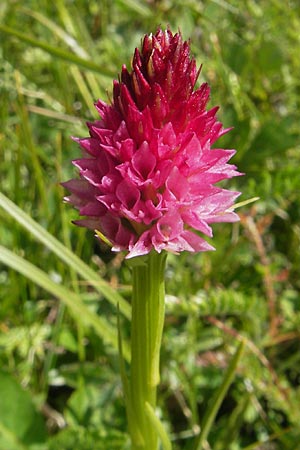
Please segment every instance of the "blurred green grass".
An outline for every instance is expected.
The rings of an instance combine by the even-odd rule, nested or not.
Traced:
[[[247,349],[235,381],[221,408],[206,447],[214,450],[263,449],[293,450],[299,448],[300,355],[299,350],[300,301],[299,296],[300,193],[299,154],[300,87],[299,83],[300,13],[298,1],[269,0],[240,2],[236,0],[186,1],[168,0],[34,1],[5,0],[0,5],[0,158],[1,192],[93,269],[94,284],[37,239],[0,207],[0,243],[19,257],[27,260],[47,275],[46,288],[33,281],[29,265],[26,277],[9,268],[15,260],[6,253],[1,255],[0,276],[0,349],[1,373],[7,386],[23,386],[32,399],[20,394],[20,404],[35,417],[36,410],[42,411],[46,427],[43,433],[34,433],[29,420],[27,431],[16,433],[18,410],[8,406],[0,411],[0,449],[30,448],[69,449],[128,448],[125,417],[115,345],[93,326],[97,314],[116,330],[116,310],[111,302],[105,302],[105,291],[94,288],[105,280],[127,299],[130,294],[130,273],[120,255],[112,256],[107,249],[95,242],[93,234],[69,224],[77,213],[62,203],[63,191],[59,183],[75,174],[70,162],[80,154],[70,136],[86,136],[85,122],[96,117],[93,102],[98,98],[109,99],[113,80],[124,62],[129,65],[132,52],[144,34],[169,25],[175,32],[179,27],[185,39],[191,38],[192,50],[199,64],[203,64],[201,79],[212,85],[211,105],[220,105],[219,117],[226,127],[235,126],[220,142],[220,146],[238,149],[234,161],[246,175],[230,183],[230,188],[242,190],[241,201],[259,195],[260,201],[240,209],[241,223],[233,225],[216,224],[213,242],[218,251],[210,254],[170,256],[167,274],[167,312],[162,362],[161,412],[174,440],[174,448],[189,448],[214,390],[219,386],[230,355],[242,335],[247,339]],[[83,323],[72,309],[57,301],[60,286],[80,297],[91,318],[89,324]],[[130,334],[126,318],[122,322],[124,337]],[[67,420],[68,427],[60,431]],[[50,290],[56,282],[58,289]]]

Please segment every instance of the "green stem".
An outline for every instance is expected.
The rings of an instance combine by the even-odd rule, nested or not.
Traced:
[[[166,254],[153,252],[148,255],[137,260],[133,266],[132,322],[131,329],[131,366],[129,387],[130,407],[128,411],[129,426],[132,442],[132,450],[158,450],[158,437],[157,428],[149,416],[146,405],[150,405],[154,412],[156,407],[156,390],[160,380],[159,367],[160,350],[164,320],[164,299],[165,295],[164,284],[164,273],[166,258]]]

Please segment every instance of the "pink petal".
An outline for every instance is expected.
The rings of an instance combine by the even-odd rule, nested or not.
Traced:
[[[136,187],[125,180],[123,180],[117,187],[116,192],[116,196],[125,207],[125,208],[129,210],[134,209],[137,203],[140,199],[140,192]]]
[[[167,189],[164,196],[165,199],[168,200],[173,198],[180,201],[185,199],[189,191],[189,187],[187,179],[181,175],[177,167],[174,167],[168,178],[166,182],[166,185]]]
[[[143,180],[146,180],[152,173],[156,165],[156,159],[154,155],[149,152],[149,146],[147,142],[143,142],[139,149],[134,153],[132,160],[132,166],[135,171],[140,175]]]

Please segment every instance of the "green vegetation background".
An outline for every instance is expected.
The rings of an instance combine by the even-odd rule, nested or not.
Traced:
[[[144,34],[169,25],[173,31],[180,29],[185,39],[191,38],[192,52],[203,67],[200,81],[208,81],[212,87],[211,106],[220,105],[219,117],[226,126],[235,128],[219,142],[225,147],[238,149],[234,161],[246,175],[227,184],[242,191],[241,201],[258,196],[259,200],[240,209],[240,224],[214,226],[216,252],[196,255],[185,254],[168,258],[166,320],[161,365],[160,412],[174,442],[174,449],[188,449],[198,432],[211,396],[221,383],[224,371],[241,337],[246,339],[246,349],[232,385],[220,409],[204,449],[223,450],[277,449],[290,450],[300,449],[300,300],[299,296],[300,188],[299,98],[300,94],[300,1],[178,0],[77,0],[3,0],[0,6],[0,178],[0,449],[63,450],[129,449],[117,354],[116,303],[121,295],[130,300],[130,272],[121,255],[111,255],[106,246],[96,243],[92,233],[70,225],[77,213],[61,202],[64,193],[59,183],[76,174],[70,162],[81,154],[70,136],[86,136],[85,121],[98,117],[92,105],[97,98],[109,99],[112,83],[123,63],[129,64],[132,52]],[[122,336],[129,337],[128,309],[125,301],[121,308]],[[83,265],[68,249],[72,249],[89,267]],[[46,229],[60,244],[44,233]]]

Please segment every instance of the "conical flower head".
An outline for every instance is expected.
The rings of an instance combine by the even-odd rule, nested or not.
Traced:
[[[114,81],[113,100],[109,105],[100,100],[95,104],[101,119],[88,125],[90,137],[77,140],[84,152],[84,157],[72,162],[79,169],[80,179],[73,179],[63,184],[72,193],[66,199],[76,207],[81,215],[87,217],[75,223],[100,231],[113,245],[113,250],[127,250],[129,257],[145,254],[154,249],[158,252],[164,250],[178,252],[185,250],[195,252],[214,249],[200,235],[212,236],[211,222],[234,222],[239,218],[232,210],[232,206],[239,193],[222,189],[214,185],[219,181],[239,175],[234,166],[227,163],[236,151],[211,147],[226,131],[216,119],[217,108],[207,109],[210,91],[206,82],[195,90],[195,86],[199,73],[195,61],[190,55],[189,43],[183,41],[180,33],[173,34],[169,29],[163,32],[160,28],[155,35],[145,35],[141,50],[135,49],[131,72],[123,65],[119,81]]]

